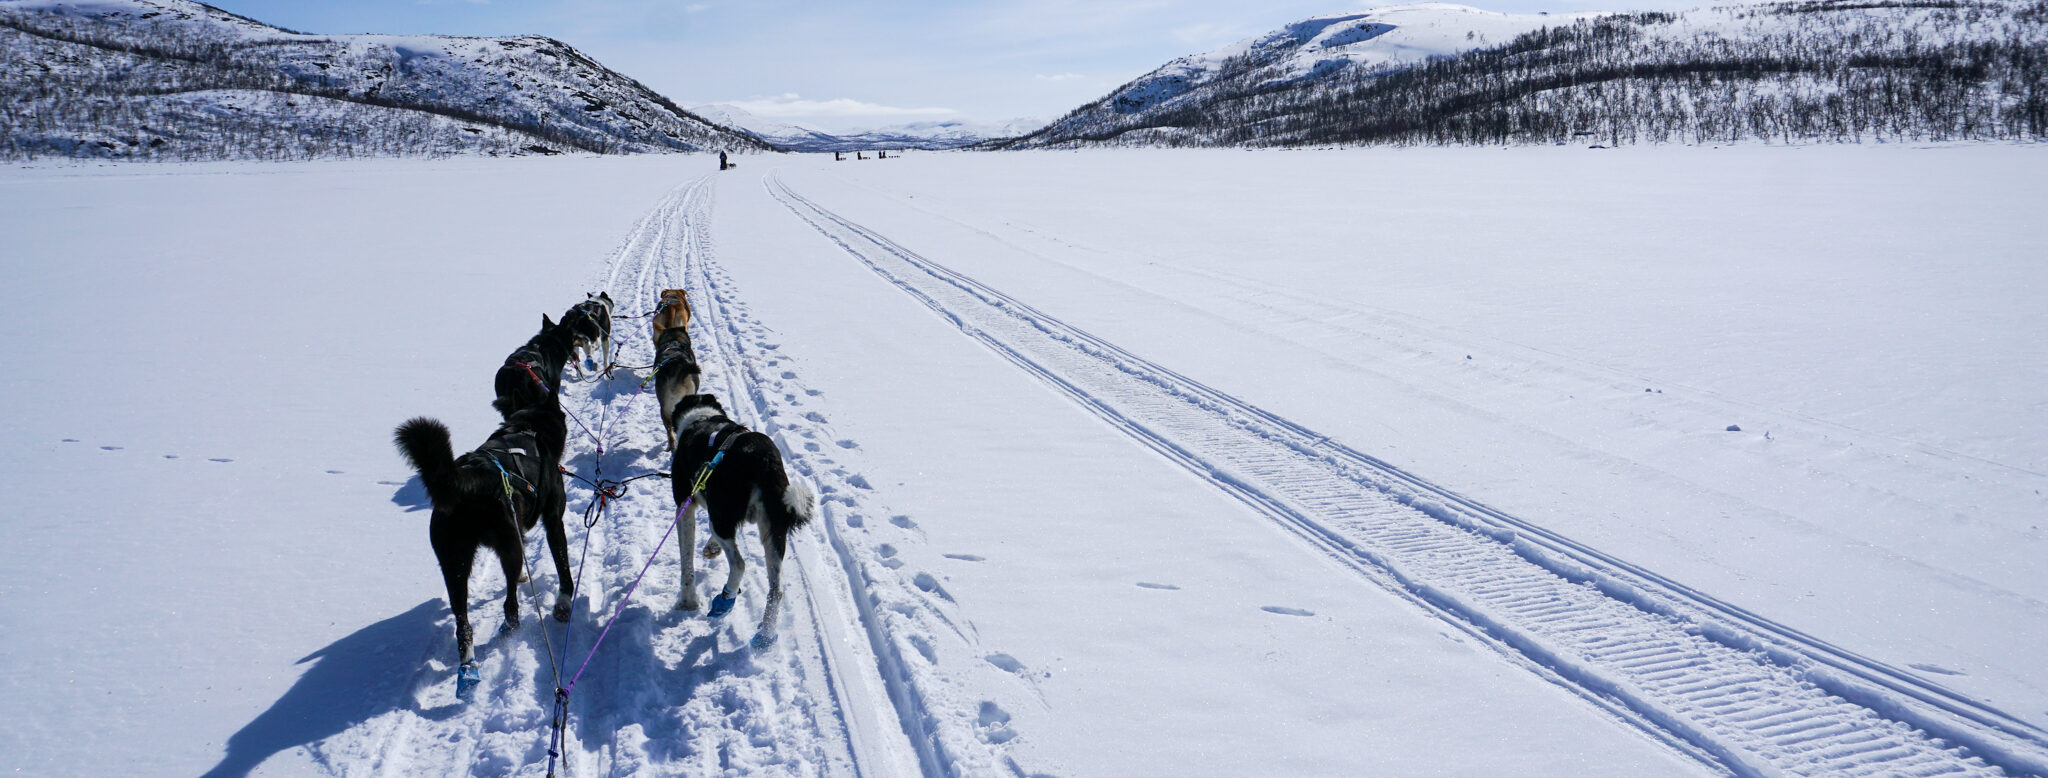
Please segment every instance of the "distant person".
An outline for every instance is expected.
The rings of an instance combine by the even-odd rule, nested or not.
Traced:
[[[727,160],[727,152],[721,150],[719,153],[719,169],[722,171],[727,170],[729,166]]]

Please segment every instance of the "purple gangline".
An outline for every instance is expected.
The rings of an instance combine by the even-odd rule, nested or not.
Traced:
[[[613,616],[609,619],[584,660],[563,690],[564,697],[571,691],[593,658],[598,648],[620,616],[647,572],[659,557],[661,550],[682,520],[694,500],[695,495],[691,495],[678,509],[676,521],[672,522],[655,548],[651,553],[648,561],[621,598]]]

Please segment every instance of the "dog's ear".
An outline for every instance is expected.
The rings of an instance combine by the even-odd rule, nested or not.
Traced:
[[[613,299],[609,297],[608,291],[604,292],[599,292],[598,298],[607,304],[607,306],[611,305]]]
[[[541,326],[542,331],[546,331],[554,328],[557,325],[553,322],[548,314],[544,313]]]

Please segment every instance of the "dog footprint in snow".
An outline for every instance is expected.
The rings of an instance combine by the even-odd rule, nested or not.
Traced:
[[[120,446],[105,445],[97,447],[101,450],[106,451],[120,451],[124,448]]]
[[[80,439],[68,438],[63,438],[60,442],[69,443],[77,443],[81,442]]]
[[[1156,590],[1173,591],[1178,591],[1181,587],[1172,584],[1158,583],[1141,581],[1134,584],[1141,588]]]
[[[985,557],[973,554],[951,553],[947,553],[942,556],[951,559],[972,562],[976,562],[985,561]]]
[[[895,515],[890,517],[890,522],[896,526],[903,529],[915,529],[918,525],[906,515]]]
[[[344,471],[338,470],[333,470],[331,469],[323,471],[327,474],[336,475],[344,474]]]
[[[1262,606],[1260,610],[1270,613],[1285,615],[1305,617],[1311,617],[1315,615],[1314,612],[1308,610],[1282,606]]]
[[[230,463],[234,461],[232,458],[216,457],[214,458],[209,458],[207,461],[219,463]]]
[[[896,558],[897,550],[893,545],[884,543],[877,547],[877,551],[882,558],[882,564],[892,569],[900,569],[904,564],[901,559]]]
[[[994,666],[1007,672],[1020,675],[1025,674],[1025,665],[1010,655],[998,652],[990,654],[984,657],[985,661]]]
[[[983,701],[980,705],[977,719],[979,734],[987,742],[994,744],[1005,743],[1016,738],[1017,734],[1009,725],[1011,718],[1009,714],[993,702]]]
[[[913,579],[913,584],[920,590],[941,598],[949,602],[954,602],[953,597],[940,584],[936,578],[928,573],[920,572]]]
[[[843,449],[851,450],[860,448],[855,441],[848,439],[841,440],[835,441],[835,444]]]

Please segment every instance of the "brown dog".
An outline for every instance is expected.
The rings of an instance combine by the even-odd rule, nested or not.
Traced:
[[[665,289],[660,294],[657,310],[651,322],[654,339],[658,342],[663,331],[671,328],[682,327],[686,332],[693,312],[687,299],[687,291],[682,289]]]

